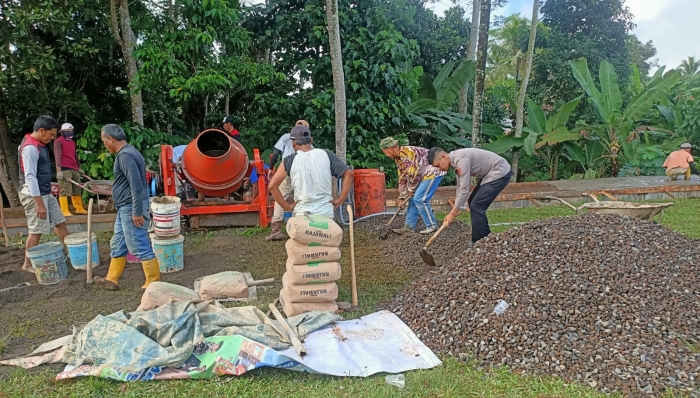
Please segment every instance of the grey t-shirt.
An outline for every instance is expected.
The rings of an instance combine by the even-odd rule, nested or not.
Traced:
[[[117,208],[127,205],[132,205],[132,216],[141,216],[149,209],[144,209],[144,202],[148,202],[148,193],[145,172],[146,167],[144,158],[139,151],[130,145],[126,145],[117,153],[114,164],[114,174],[115,178],[112,193],[113,199]]]
[[[323,149],[329,157],[331,171],[331,175],[336,178],[341,178],[346,171],[350,168],[332,152],[326,149]],[[294,153],[284,158],[283,162],[288,175],[289,175],[293,163],[297,153]]]
[[[502,157],[492,152],[476,148],[463,148],[449,153],[451,165],[455,170],[458,177],[457,197],[455,202],[455,206],[461,209],[465,206],[469,196],[469,191],[472,176],[477,178],[482,185],[499,179],[507,175],[511,169],[507,161]]]

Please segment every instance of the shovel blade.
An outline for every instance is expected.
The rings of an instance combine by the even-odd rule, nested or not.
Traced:
[[[424,263],[430,266],[436,266],[436,264],[432,254],[430,253],[426,247],[424,247],[420,252],[421,257]]]

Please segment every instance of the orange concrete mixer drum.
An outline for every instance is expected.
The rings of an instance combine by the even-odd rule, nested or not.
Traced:
[[[223,131],[216,129],[209,129],[202,132],[186,147],[181,158],[181,167],[183,175],[197,191],[211,197],[218,197],[230,194],[239,189],[242,185],[250,164],[248,156],[243,146]]]

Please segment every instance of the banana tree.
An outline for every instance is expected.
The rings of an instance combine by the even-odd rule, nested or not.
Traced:
[[[413,125],[413,130],[419,132],[430,135],[441,141],[456,144],[463,147],[471,147],[471,140],[465,137],[472,129],[471,115],[466,113],[460,113],[452,110],[463,86],[475,78],[475,66],[474,61],[461,61],[455,68],[455,62],[449,62],[444,65],[434,80],[430,81],[426,75],[421,75],[419,79],[419,86],[413,101],[407,108],[408,116]],[[490,136],[495,136],[502,133],[502,129],[493,125],[483,125],[483,134]]]
[[[579,166],[584,170],[584,174],[575,174],[569,179],[592,179],[600,176],[603,172],[605,165],[603,162],[605,149],[604,145],[596,138],[586,140],[584,145],[580,146],[572,142],[564,142],[565,155],[571,161],[564,167],[571,168],[574,166]]]
[[[602,157],[606,162],[612,176],[617,176],[622,164],[625,159],[620,159],[620,151],[624,143],[637,139],[635,131],[638,123],[651,109],[654,105],[663,101],[670,91],[679,81],[682,75],[677,71],[670,71],[653,79],[634,97],[624,109],[617,75],[611,63],[605,60],[601,62],[599,73],[599,89],[592,77],[585,58],[570,63],[574,76],[581,86],[593,104],[598,123],[583,127],[604,147]]]

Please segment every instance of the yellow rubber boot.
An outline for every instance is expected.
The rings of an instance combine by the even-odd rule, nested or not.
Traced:
[[[127,259],[126,257],[120,257],[118,258],[111,258],[111,260],[107,276],[105,278],[97,277],[94,278],[94,282],[101,285],[105,290],[118,290],[118,283],[126,265]]]
[[[69,210],[68,205],[68,198],[64,196],[59,196],[59,200],[60,206],[62,213],[65,217],[69,217],[73,215]]]
[[[145,290],[151,282],[160,281],[160,271],[159,264],[157,258],[145,261],[141,261],[146,279],[146,283],[141,287]]]
[[[692,170],[689,167],[684,174],[685,180],[686,180],[690,179]]]
[[[73,196],[71,197],[73,206],[75,209],[76,214],[81,215],[87,215],[88,213],[86,209],[85,210],[83,206],[82,197],[80,196]]]

